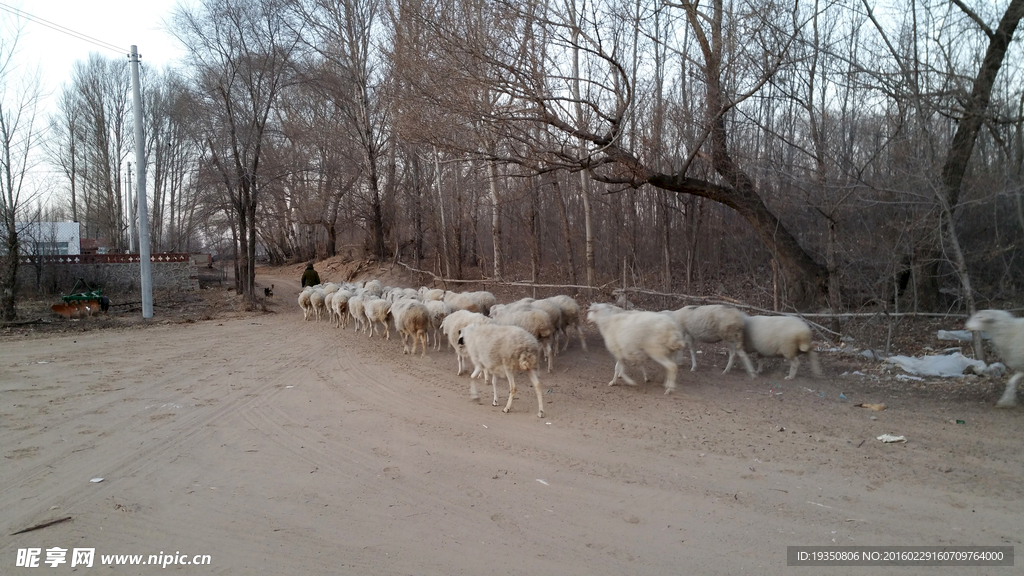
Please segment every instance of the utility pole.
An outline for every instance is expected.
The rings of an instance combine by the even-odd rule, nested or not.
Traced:
[[[127,188],[126,204],[129,208],[125,211],[128,217],[128,235],[129,253],[136,253],[136,239],[137,235],[136,226],[136,220],[133,212],[131,208],[133,205],[132,201],[131,170],[131,161],[127,162],[127,175],[126,190]]]
[[[153,318],[153,306],[151,260],[145,178],[146,173],[144,148],[145,144],[143,120],[139,76],[139,56],[136,45],[132,45],[130,54],[135,132],[135,143],[137,174],[138,217],[140,268],[142,298],[143,318]]]

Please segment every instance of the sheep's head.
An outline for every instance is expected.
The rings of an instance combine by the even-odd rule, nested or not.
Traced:
[[[588,322],[595,323],[597,318],[608,314],[619,309],[615,306],[604,303],[592,303],[589,308],[587,315]]]
[[[1006,311],[989,309],[980,311],[971,316],[965,324],[965,329],[973,331],[990,331],[999,324],[1011,321],[1014,319],[1012,315]]]

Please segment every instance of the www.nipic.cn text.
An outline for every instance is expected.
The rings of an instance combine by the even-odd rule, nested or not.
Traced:
[[[166,554],[162,551],[158,554],[96,554],[96,548],[78,548],[68,549],[57,547],[50,548],[21,548],[17,550],[16,567],[34,568],[48,565],[51,569],[66,564],[72,567],[114,566],[125,565],[149,565],[164,568],[177,565],[209,565],[213,562],[210,555],[199,554],[195,555],[183,554],[177,551],[173,554]]]

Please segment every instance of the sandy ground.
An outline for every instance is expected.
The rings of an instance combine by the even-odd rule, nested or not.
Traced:
[[[524,376],[511,413],[469,399],[467,376],[457,377],[451,350],[410,358],[395,337],[388,341],[301,320],[295,279],[261,278],[276,285],[271,313],[227,319],[0,341],[0,573],[13,575],[19,548],[95,548],[95,567],[106,554],[210,555],[210,565],[167,567],[188,574],[322,574],[397,575],[556,574],[560,575],[893,573],[894,568],[787,568],[786,546],[837,545],[1011,545],[1022,551],[1024,453],[1021,449],[1024,409],[993,410],[998,391],[949,399],[908,384],[903,391],[880,387],[847,374],[841,359],[823,354],[826,376],[815,379],[804,366],[795,382],[782,381],[787,366],[777,363],[755,380],[738,371],[721,376],[725,355],[705,345],[697,373],[680,370],[678,393],[666,396],[658,383],[609,387],[613,364],[594,328],[588,328],[588,353],[575,340],[542,378],[547,414],[538,419],[533,395]],[[1011,574],[1015,568],[897,568],[899,574]],[[98,573],[154,574],[156,566],[100,567]],[[874,438],[883,432],[906,435],[908,443],[884,444]],[[15,536],[18,530],[66,516],[71,520]],[[851,407],[858,402],[886,402],[882,413]],[[70,561],[55,569],[41,563],[42,573],[71,573]],[[653,363],[647,370],[659,381],[662,373]]]

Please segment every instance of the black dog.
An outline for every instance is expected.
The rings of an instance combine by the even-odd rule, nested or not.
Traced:
[[[273,284],[269,287],[265,287],[264,289],[265,297],[272,297],[273,295],[273,289],[274,285]]]

